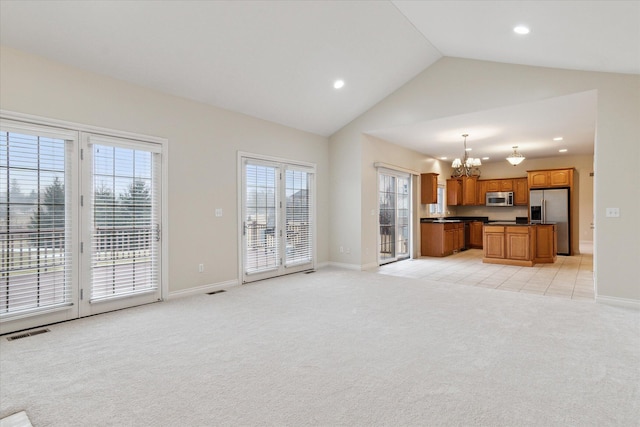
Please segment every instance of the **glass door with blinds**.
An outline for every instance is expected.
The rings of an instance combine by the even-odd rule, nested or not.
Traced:
[[[411,220],[410,216],[411,208],[411,179],[410,175],[394,171],[379,169],[378,174],[379,224],[379,233],[378,237],[379,245],[378,259],[379,265],[410,257],[410,237],[411,233],[410,226]]]
[[[7,119],[0,120],[0,333],[6,333],[159,300],[162,296],[161,277],[161,178],[163,141],[145,142],[90,134],[77,130]]]
[[[77,317],[78,312],[75,273],[77,266],[77,232],[73,225],[77,218],[77,211],[72,200],[78,195],[74,179],[76,173],[73,160],[77,150],[77,133],[66,130],[33,126],[2,121],[0,140],[0,320],[2,333],[27,328],[33,325],[32,319],[37,317],[40,324],[52,323]]]
[[[313,186],[314,174],[314,167],[243,157],[241,161],[242,172],[241,199],[242,282],[248,282],[314,268],[314,210],[313,206],[314,198]]]
[[[81,290],[81,316],[157,301],[161,298],[160,273],[161,229],[160,216],[161,149],[154,144],[94,135],[85,135],[83,139],[83,189],[82,215],[84,222],[82,241],[83,284]]]

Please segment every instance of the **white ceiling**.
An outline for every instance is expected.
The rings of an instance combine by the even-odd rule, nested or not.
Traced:
[[[116,1],[2,0],[0,4],[0,42],[4,45],[143,86],[322,135],[329,136],[444,56],[571,69],[640,74],[640,1],[204,1]],[[487,156],[496,156],[517,141],[523,151],[542,147],[552,133],[564,136],[567,144],[577,144],[572,150],[593,150],[593,132],[595,124],[595,94],[585,93],[539,103],[443,119],[400,129],[378,130],[372,134],[399,144],[405,144],[434,157],[461,155],[462,133],[469,133],[468,145]],[[515,35],[511,28],[523,22],[533,29],[527,37]],[[332,82],[339,77],[347,82],[342,90],[332,89]],[[434,137],[428,148],[418,145],[424,136]],[[511,135],[509,140],[499,137],[498,129]],[[544,154],[531,151],[525,155],[539,157]]]

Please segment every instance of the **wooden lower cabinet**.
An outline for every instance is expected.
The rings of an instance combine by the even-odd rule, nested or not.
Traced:
[[[539,225],[535,227],[536,247],[536,256],[534,261],[540,263],[552,263],[556,261],[557,257],[557,225]]]
[[[557,235],[556,226],[552,224],[538,224],[533,225],[508,226],[498,225],[486,225],[483,232],[484,252],[483,262],[522,266],[532,266],[538,263],[554,263],[557,258]]]
[[[484,226],[483,240],[484,258],[488,258],[505,259],[505,247],[504,226]]]
[[[531,261],[531,250],[530,246],[531,242],[530,235],[530,230],[526,227],[505,227],[505,236],[506,258],[512,260]]]
[[[483,249],[483,229],[484,223],[480,221],[472,221],[469,225],[469,241],[467,246],[470,248]]]
[[[441,257],[450,255],[458,251],[464,247],[464,223],[421,223],[421,256],[428,256]]]

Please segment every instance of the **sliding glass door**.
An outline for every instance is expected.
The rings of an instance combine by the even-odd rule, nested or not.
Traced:
[[[382,264],[408,258],[410,254],[410,232],[411,192],[410,188],[411,182],[410,175],[388,170],[379,169],[378,174],[379,225],[379,232],[378,239],[379,243],[378,262]]]

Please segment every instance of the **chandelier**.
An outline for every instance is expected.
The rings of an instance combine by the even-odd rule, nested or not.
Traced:
[[[466,139],[468,136],[468,134],[463,134],[464,140],[464,156],[462,160],[456,157],[452,163],[453,173],[452,177],[456,178],[464,176],[472,177],[480,177],[480,170],[481,162],[480,158],[474,158],[468,157],[468,153],[466,145]]]
[[[522,154],[517,151],[518,146],[514,146],[512,147],[514,151],[506,158],[507,161],[514,166],[516,166],[522,162],[525,158]]]

